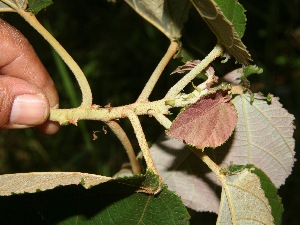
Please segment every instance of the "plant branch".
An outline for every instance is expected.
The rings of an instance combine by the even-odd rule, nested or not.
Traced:
[[[210,168],[222,185],[223,188],[226,187],[226,176],[222,173],[221,172],[221,168],[208,156],[203,152],[203,150],[192,147],[190,147],[190,149]]]
[[[195,67],[180,80],[169,90],[165,97],[165,99],[173,99],[183,90],[185,86],[189,83],[200,73],[206,68],[208,67],[208,66],[213,60],[221,55],[223,51],[222,47],[218,45],[216,45],[212,51]]]
[[[126,114],[131,123],[138,141],[140,147],[147,165],[147,168],[151,170],[156,174],[159,175],[157,170],[154,164],[147,141],[138,117],[135,113],[134,111],[128,110],[127,110]]]
[[[22,9],[16,9],[17,13],[23,17],[27,22],[43,36],[46,40],[56,51],[67,65],[73,73],[77,80],[81,90],[82,94],[82,102],[80,107],[90,107],[92,104],[92,95],[90,87],[88,82],[84,74],[78,65],[74,60],[68,53],[51,34],[42,26],[36,18],[31,12],[27,12]],[[6,3],[6,1],[5,0],[2,2]]]
[[[172,122],[164,115],[160,113],[152,113],[154,114],[148,113],[151,115],[166,129],[169,129],[171,126]]]
[[[127,135],[120,125],[116,122],[114,121],[111,121],[107,122],[107,124],[112,131],[113,131],[120,141],[124,147],[128,156],[132,169],[133,173],[136,174],[140,174],[141,172],[141,167],[138,161],[137,161],[135,153],[133,148]]]
[[[137,102],[143,101],[147,101],[154,88],[162,73],[166,66],[177,51],[178,49],[178,42],[174,40],[174,41],[171,42],[169,47],[167,51],[155,69],[145,86],[137,100]]]

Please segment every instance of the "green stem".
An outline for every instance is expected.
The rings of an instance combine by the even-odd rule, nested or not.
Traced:
[[[147,101],[154,88],[162,73],[165,68],[178,49],[178,42],[176,41],[172,41],[167,51],[164,56],[161,60],[157,66],[149,79],[140,95],[137,100],[137,102],[142,101]]]
[[[78,65],[74,60],[68,53],[51,34],[42,26],[36,18],[31,12],[27,12],[22,9],[16,9],[16,12],[20,15],[35,29],[43,36],[46,40],[56,51],[64,61],[73,73],[77,80],[81,90],[82,94],[82,102],[80,107],[86,108],[91,106],[92,104],[92,95],[90,87],[88,82],[84,74]]]
[[[217,45],[216,45],[212,51],[195,67],[180,80],[169,90],[165,97],[165,99],[173,99],[183,90],[185,86],[189,83],[210,64],[213,60],[221,55],[223,51],[221,46]]]

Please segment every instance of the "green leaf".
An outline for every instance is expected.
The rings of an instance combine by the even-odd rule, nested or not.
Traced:
[[[266,224],[270,225],[275,224],[272,214],[272,209],[269,204],[269,201],[265,194],[268,190],[272,183],[265,184],[266,189],[263,189],[261,183],[266,181],[266,176],[260,173],[261,177],[257,176],[254,172],[256,169],[253,165],[250,169],[244,166],[236,168],[230,168],[224,175],[227,177],[222,182],[222,190],[220,207],[218,219],[216,224]],[[278,204],[282,204],[279,201]]]
[[[261,74],[263,71],[263,69],[255,65],[250,65],[246,67],[243,67],[243,77],[247,77],[253,74]]]
[[[186,209],[178,196],[170,191],[163,184],[161,192],[155,195],[137,192],[144,179],[143,176],[135,176],[130,183],[127,182],[129,178],[113,180],[93,187],[87,190],[78,185],[57,188],[53,190],[31,194],[16,195],[8,197],[0,197],[0,208],[1,224],[7,224],[11,225],[18,224],[28,224],[32,225],[49,224],[59,224],[63,225],[72,224],[94,224],[111,225],[152,224],[162,224],[167,225],[188,224],[189,216]],[[134,180],[136,185],[132,185]]]
[[[27,0],[15,0],[17,1],[11,0],[0,0],[0,12],[16,12],[16,9],[21,9],[25,10],[27,7]]]
[[[219,0],[220,4],[219,6],[216,1],[212,0],[191,0],[194,6],[212,31],[216,36],[221,45],[225,47],[226,51],[236,59],[240,63],[244,65],[248,65],[251,57],[247,50],[245,46],[240,39],[244,32],[245,28],[246,19],[244,14],[244,10],[242,6],[238,4],[236,0]]]
[[[245,165],[247,166],[241,165],[232,165],[228,168],[230,172],[234,173],[239,170],[247,168],[251,170],[250,171],[258,176],[260,180],[261,186],[265,193],[266,198],[267,198],[272,209],[272,215],[274,219],[274,223],[277,225],[281,225],[282,215],[284,210],[282,204],[281,199],[278,194],[278,190],[277,189],[270,179],[262,170],[258,168],[253,165]]]
[[[28,6],[31,11],[35,14],[36,14],[43,9],[44,9],[48,6],[52,4],[53,4],[52,0],[28,0]]]
[[[221,9],[224,15],[233,25],[235,30],[240,38],[242,38],[244,34],[246,27],[246,19],[245,10],[241,4],[236,0],[225,0],[227,1],[221,0],[215,0],[218,5]]]
[[[187,18],[190,7],[190,2],[187,0],[158,0],[154,1],[142,0],[125,0],[125,2],[129,4],[137,13],[157,28],[163,33],[171,40],[175,39],[179,39],[181,36],[181,32],[183,25]]]

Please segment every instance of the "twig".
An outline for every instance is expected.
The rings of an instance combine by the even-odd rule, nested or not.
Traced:
[[[189,83],[202,71],[216,58],[221,55],[223,51],[221,46],[217,45],[216,45],[212,51],[195,67],[180,80],[169,90],[165,97],[165,99],[173,99],[183,90],[185,86]]]
[[[138,117],[133,111],[129,110],[127,110],[126,114],[131,123],[138,141],[140,147],[147,165],[147,167],[148,169],[153,171],[155,174],[159,175],[157,170],[154,164],[147,141],[146,140],[145,135],[144,133]]]
[[[155,113],[151,114],[151,112],[150,115],[152,115],[165,129],[169,129],[171,126],[172,122],[164,115],[160,113]]]
[[[31,12],[27,12],[22,9],[17,8],[19,9],[15,9],[17,13],[23,17],[27,22],[43,36],[46,40],[56,51],[67,65],[73,73],[77,80],[81,90],[82,94],[82,100],[81,107],[90,107],[92,104],[92,95],[90,87],[88,82],[84,74],[78,65],[74,60],[68,53],[51,34],[42,26],[36,18]]]
[[[159,63],[152,74],[141,93],[137,100],[137,102],[143,101],[147,101],[154,88],[162,73],[166,66],[169,62],[178,49],[178,42],[176,41],[172,41],[167,51],[164,56]]]
[[[222,186],[227,193],[229,193],[227,188],[226,181],[226,177],[225,175],[221,173],[221,169],[214,161],[210,159],[210,157],[205,154],[202,150],[191,147],[189,148],[207,165],[212,171],[216,176],[217,178],[220,182]]]
[[[109,121],[111,122],[107,122],[107,124],[110,128],[113,131],[120,141],[125,149],[127,154],[134,174],[138,174],[141,173],[141,167],[138,161],[137,161],[135,153],[133,148],[127,135],[122,128],[118,123],[114,121]]]

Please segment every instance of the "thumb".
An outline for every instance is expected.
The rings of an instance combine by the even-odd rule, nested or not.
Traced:
[[[49,111],[50,109],[48,100],[41,90],[40,90],[35,86],[19,78],[4,75],[0,75],[0,128],[22,128],[39,125],[45,122],[49,115]]]

